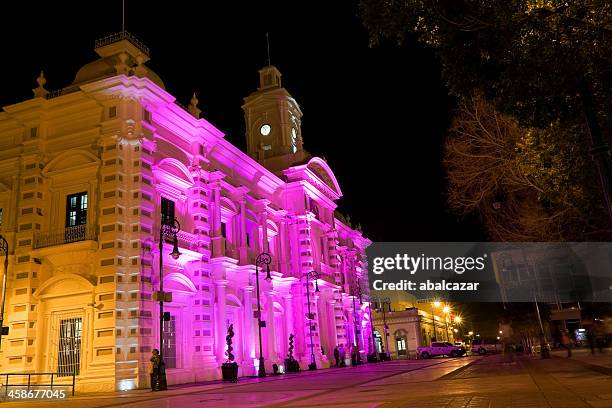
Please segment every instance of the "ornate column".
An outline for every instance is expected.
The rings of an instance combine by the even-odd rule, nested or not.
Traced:
[[[351,303],[349,309],[348,315],[349,331],[348,342],[349,340],[350,344],[354,344],[355,334],[355,327],[354,312],[353,308],[352,303]],[[352,297],[348,296],[350,297],[347,297],[348,301],[352,302]]]
[[[243,312],[244,326],[243,347],[245,359],[250,359],[250,364],[255,357],[255,341],[253,333],[253,320],[252,295],[254,288],[253,286],[243,286]]]
[[[243,195],[239,200],[240,212],[240,219],[239,223],[240,233],[239,256],[239,260],[241,265],[248,264],[248,248],[247,243],[246,212],[246,201]]]
[[[287,243],[287,223],[284,218],[280,223],[279,232],[279,260],[278,264],[281,272],[285,277],[290,270],[290,264],[291,258],[288,250]]]
[[[217,330],[216,335],[216,348],[217,362],[220,364],[225,361],[225,351],[226,321],[226,289],[228,282],[227,280],[218,280],[215,281],[217,296],[217,306],[216,327]]]
[[[289,294],[284,295],[285,303],[285,318],[287,337],[292,334],[296,335],[294,326],[293,303],[293,295]]]
[[[336,300],[332,299],[328,301],[328,310],[331,316],[328,316],[328,323],[330,339],[330,346],[332,349],[328,351],[328,355],[333,355],[333,347],[337,345],[337,332],[336,321],[335,306]]]
[[[268,345],[268,355],[271,363],[278,363],[278,359],[276,347],[276,343],[274,319],[274,300],[273,296],[275,293],[271,288],[266,292],[267,298],[267,318],[266,325]]]
[[[225,255],[225,245],[221,230],[221,216],[220,193],[220,188],[221,188],[219,183],[214,183],[212,187],[213,198],[211,204],[213,206],[212,217],[212,229],[213,235],[212,239],[213,245],[213,257],[220,257]]]

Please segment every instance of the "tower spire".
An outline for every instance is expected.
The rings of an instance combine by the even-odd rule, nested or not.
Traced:
[[[125,32],[125,0],[122,0],[122,32]]]

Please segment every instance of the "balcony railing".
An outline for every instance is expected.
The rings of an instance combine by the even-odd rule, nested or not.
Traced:
[[[39,233],[35,235],[33,248],[35,249],[65,244],[87,240],[97,240],[97,227],[89,224],[84,224],[82,225],[74,226],[65,228],[60,231],[49,233]]]
[[[123,40],[127,40],[131,43],[143,53],[147,56],[149,56],[149,48],[145,45],[133,35],[126,30],[121,31],[95,41],[95,49]]]

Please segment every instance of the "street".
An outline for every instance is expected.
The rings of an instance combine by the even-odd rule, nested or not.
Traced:
[[[236,384],[214,383],[173,387],[168,391],[157,393],[143,390],[101,395],[82,395],[62,403],[62,408],[77,407],[99,408],[108,407],[242,407],[384,407],[454,408],[507,407],[612,407],[612,369],[608,363],[609,354],[597,360],[605,363],[596,365],[590,357],[579,351],[576,359],[567,359],[558,354],[548,360],[520,355],[473,356],[460,358],[437,358],[426,360],[399,360],[356,367],[322,370],[262,379],[244,379]],[[48,402],[27,403],[29,408],[50,406]],[[5,407],[25,407],[25,403],[5,403]]]

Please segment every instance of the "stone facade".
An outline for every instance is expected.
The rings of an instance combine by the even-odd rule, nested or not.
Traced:
[[[273,363],[282,365],[287,355],[289,334],[295,334],[295,354],[304,369],[310,361],[310,327],[306,315],[308,290],[313,314],[313,346],[318,367],[328,367],[335,345],[353,343],[358,332],[361,351],[372,341],[367,302],[353,309],[356,281],[367,289],[367,268],[364,250],[371,243],[334,211],[343,192],[326,162],[303,151],[299,107],[280,83],[280,73],[272,66],[261,70],[261,87],[245,100],[248,155],[226,141],[222,132],[200,117],[195,96],[189,108],[182,108],[166,90],[161,79],[146,66],[147,48],[125,32],[96,43],[99,59],[80,69],[74,83],[60,91],[48,93],[42,73],[32,99],[5,107],[0,114],[0,233],[10,242],[5,321],[11,332],[2,338],[1,372],[51,372],[77,370],[77,390],[102,391],[147,387],[150,350],[159,347],[159,305],[154,298],[159,286],[159,249],[162,199],[171,201],[181,229],[177,236],[181,256],[176,260],[167,255],[173,250],[172,239],[163,242],[164,291],[172,292],[172,300],[163,307],[172,316],[165,329],[168,384],[220,378],[220,366],[225,360],[225,335],[229,324],[234,324],[234,352],[242,375],[255,375],[259,355],[255,259],[262,251],[271,254],[271,282],[264,280],[266,273],[260,269],[263,353],[269,372]],[[314,270],[321,278],[306,285],[305,274]],[[269,141],[262,140],[262,125],[270,126]]]

